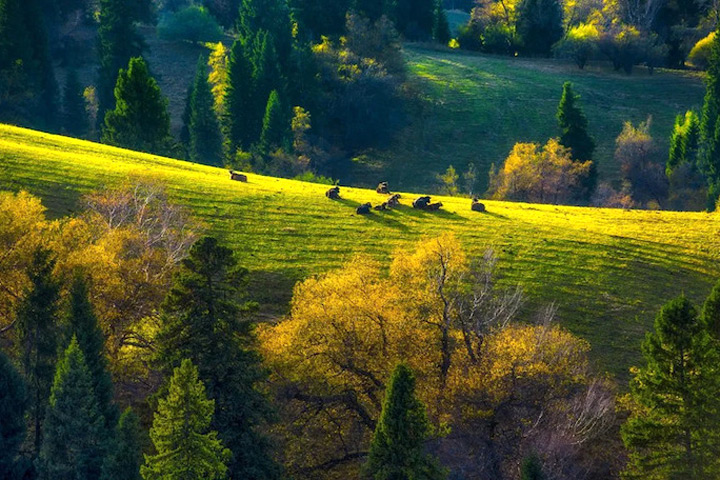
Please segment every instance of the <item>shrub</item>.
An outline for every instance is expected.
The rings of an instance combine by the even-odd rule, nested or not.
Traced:
[[[481,25],[477,22],[470,21],[458,29],[457,41],[461,49],[475,51],[479,51],[483,48],[482,29]]]
[[[495,199],[557,204],[570,202],[578,196],[591,169],[592,161],[576,162],[572,160],[570,150],[560,145],[557,139],[550,139],[544,147],[534,143],[517,143],[506,160],[499,172],[491,175],[490,192]]]
[[[518,39],[512,28],[506,25],[499,23],[488,25],[485,29],[482,36],[483,50],[489,53],[508,54],[514,53],[517,49],[518,45]]]
[[[222,36],[222,29],[214,18],[210,14],[206,8],[201,6],[190,6],[175,13],[165,16],[157,27],[159,37],[168,40],[181,40],[193,42],[218,42]]]
[[[688,62],[690,66],[700,69],[707,69],[711,46],[715,36],[715,32],[711,32],[711,33],[697,42],[691,50],[688,56]]]
[[[598,42],[600,38],[600,33],[597,27],[592,24],[581,24],[571,29],[564,38],[553,47],[553,52],[556,57],[572,59],[580,69],[584,68],[588,61],[596,56],[598,52]]]

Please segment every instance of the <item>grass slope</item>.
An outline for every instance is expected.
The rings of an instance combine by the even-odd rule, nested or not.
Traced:
[[[471,251],[479,253],[491,245],[499,255],[505,283],[521,282],[535,307],[553,301],[559,306],[561,319],[568,328],[588,339],[604,366],[623,376],[638,354],[638,344],[660,304],[683,291],[697,302],[705,296],[720,273],[720,215],[582,208],[497,202],[487,201],[488,214],[471,213],[467,198],[441,198],[446,207],[439,213],[417,211],[408,206],[414,195],[403,195],[403,207],[386,213],[356,216],[353,209],[363,201],[379,202],[382,197],[373,191],[342,187],[342,201],[330,201],[323,196],[326,186],[249,174],[249,184],[230,181],[226,170],[153,156],[9,126],[0,126],[0,189],[17,191],[24,189],[41,196],[53,215],[60,216],[76,211],[81,194],[139,175],[165,181],[172,199],[188,207],[215,234],[227,241],[255,274],[264,304],[273,311],[283,311],[294,280],[341,266],[355,251],[384,260],[397,248],[409,248],[421,238],[452,230]]]
[[[596,159],[601,177],[610,180],[617,180],[620,168],[613,160],[615,140],[626,120],[640,122],[653,115],[652,132],[660,148],[658,161],[665,162],[668,140],[676,114],[701,106],[705,88],[698,73],[661,70],[652,75],[639,68],[630,76],[610,71],[605,64],[589,65],[584,71],[568,63],[550,59],[527,59],[485,55],[406,44],[405,50],[411,82],[416,83],[425,101],[410,108],[409,126],[400,133],[398,141],[389,149],[368,155],[368,160],[357,169],[357,181],[371,186],[381,176],[408,189],[425,188],[433,185],[435,174],[443,172],[451,163],[459,172],[464,172],[469,162],[474,162],[479,171],[484,192],[490,165],[502,163],[516,141],[544,143],[550,136],[558,136],[556,113],[564,81],[572,81],[589,121],[589,128],[597,143]]]

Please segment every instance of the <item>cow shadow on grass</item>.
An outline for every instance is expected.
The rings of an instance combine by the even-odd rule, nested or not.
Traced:
[[[464,220],[463,218],[455,212],[445,210],[441,207],[439,210],[433,211],[415,208],[410,205],[405,205],[401,204],[394,208],[394,209],[403,214],[417,218],[429,219],[436,218],[441,218],[446,220],[455,222]]]
[[[397,219],[391,217],[396,217],[400,214],[392,209],[381,211],[372,210],[369,214],[360,215],[356,213],[356,209],[365,202],[359,202],[342,198],[334,200],[332,200],[346,206],[352,211],[349,213],[353,216],[361,217],[373,222],[403,231],[410,231],[409,227]],[[375,203],[373,207],[378,204],[380,203]]]

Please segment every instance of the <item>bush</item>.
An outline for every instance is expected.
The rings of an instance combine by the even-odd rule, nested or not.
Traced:
[[[477,22],[470,21],[458,29],[457,41],[461,49],[475,51],[479,51],[483,49],[482,29],[481,25]]]
[[[571,29],[564,38],[553,47],[553,52],[556,57],[572,59],[580,69],[584,68],[588,61],[596,56],[598,52],[598,42],[600,38],[600,34],[596,26],[591,24],[581,24]]]
[[[216,42],[220,40],[223,32],[222,29],[211,15],[206,8],[199,6],[190,6],[175,13],[165,16],[157,27],[159,37],[168,40],[181,40],[193,42]]]
[[[489,53],[508,54],[514,53],[518,47],[518,42],[517,37],[511,28],[506,25],[499,23],[493,24],[485,28],[482,38],[483,42],[483,50]]]
[[[710,34],[697,42],[691,50],[688,56],[688,62],[691,67],[705,70],[708,66],[708,62],[710,54],[711,46],[715,36],[715,32],[711,32]]]

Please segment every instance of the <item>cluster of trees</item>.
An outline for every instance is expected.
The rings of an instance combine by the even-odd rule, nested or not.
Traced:
[[[597,181],[597,170],[592,158],[595,147],[595,142],[588,132],[588,122],[578,102],[579,96],[574,93],[571,83],[565,82],[557,113],[558,125],[561,132],[560,138],[551,138],[543,148],[533,143],[517,143],[500,169],[491,168],[488,194],[498,199],[544,203],[581,203],[589,201],[595,190]]]
[[[634,65],[645,64],[651,69],[656,66],[683,67],[693,46],[714,28],[717,11],[716,5],[706,1],[668,2],[652,0],[641,2],[621,0],[477,0],[470,22],[461,29],[458,36],[459,45],[463,48],[510,54],[520,52],[530,55],[552,55],[572,59],[582,69],[589,60],[604,58],[609,60],[615,69],[630,73]],[[693,54],[698,58],[703,54]]]
[[[281,468],[273,460],[268,440],[258,431],[271,411],[257,385],[265,375],[254,347],[253,325],[248,316],[254,305],[241,300],[246,271],[238,267],[231,251],[207,236],[189,245],[187,237],[179,244],[168,236],[151,239],[155,250],[148,255],[159,257],[166,247],[177,257],[156,258],[171,277],[162,283],[161,298],[148,298],[151,294],[132,281],[122,285],[123,295],[114,301],[121,314],[142,315],[129,330],[147,334],[127,339],[125,354],[144,356],[145,368],[160,375],[152,388],[157,407],[150,434],[154,449],[143,461],[141,432],[138,419],[129,409],[120,416],[110,372],[114,369],[118,383],[126,376],[142,376],[142,372],[117,371],[127,365],[115,351],[122,319],[112,319],[101,296],[111,280],[114,258],[106,258],[99,236],[120,244],[126,255],[141,249],[132,230],[174,230],[173,216],[151,199],[128,192],[94,196],[87,202],[95,207],[87,219],[68,219],[60,224],[44,221],[38,200],[25,194],[4,194],[2,200],[4,241],[11,242],[3,261],[3,349],[12,355],[0,354],[0,407],[3,417],[0,474],[3,478],[155,479],[160,478],[280,478]],[[120,267],[140,276],[154,277],[165,272],[153,272],[149,258],[129,259]],[[135,303],[141,299],[152,302],[151,311],[128,311],[122,302]],[[97,222],[97,229],[82,233],[89,222]],[[78,264],[79,259],[95,256],[86,265]],[[81,257],[71,258],[74,248]]]
[[[264,327],[260,333],[262,352],[271,371],[273,390],[280,415],[277,431],[283,441],[286,468],[296,478],[355,478],[362,465],[372,470],[379,446],[389,444],[377,434],[390,428],[382,394],[391,395],[388,380],[399,362],[415,371],[417,398],[426,405],[431,434],[425,447],[448,470],[482,478],[517,478],[522,460],[534,454],[542,460],[542,470],[551,478],[605,478],[619,467],[612,453],[617,447],[614,395],[610,384],[592,372],[588,358],[589,345],[552,323],[554,308],[543,310],[536,322],[520,323],[517,317],[524,299],[520,289],[497,286],[496,257],[489,251],[479,258],[469,258],[452,234],[419,242],[413,252],[397,251],[386,276],[381,265],[358,256],[341,269],[301,283],[295,287],[290,316],[277,325]],[[425,476],[399,478],[435,478],[435,462],[422,455],[405,456],[409,462],[425,465]],[[396,478],[377,474],[373,478]]]

